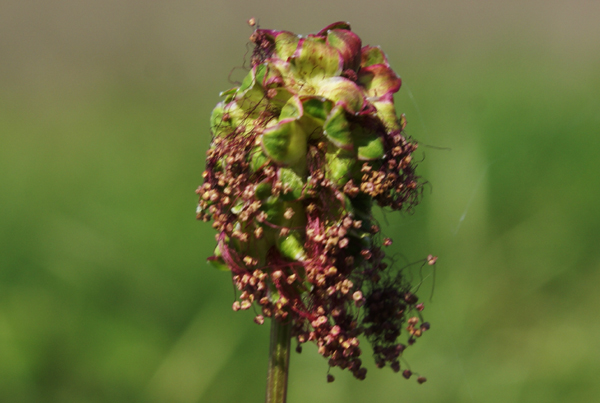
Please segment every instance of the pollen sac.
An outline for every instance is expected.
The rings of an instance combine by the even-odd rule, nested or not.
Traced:
[[[358,336],[365,334],[374,347],[377,366],[396,363],[402,350],[398,341],[407,318],[415,316],[417,298],[409,292],[410,287],[386,259],[381,247],[393,245],[391,239],[381,237],[372,210],[375,205],[394,210],[409,209],[419,201],[422,188],[411,156],[418,145],[404,135],[405,118],[396,115],[393,96],[401,87],[401,81],[379,47],[364,45],[346,22],[336,22],[313,34],[302,37],[286,31],[255,29],[250,39],[255,44],[250,69],[240,85],[223,92],[210,117],[211,143],[207,154],[203,185],[198,188],[197,219],[211,222],[216,232],[217,247],[208,262],[222,270],[229,270],[240,296],[233,309],[246,310],[256,303],[262,314],[254,318],[261,325],[265,319],[292,321],[294,335],[300,343],[313,341],[330,365],[351,371],[357,379],[367,376],[360,357]]]

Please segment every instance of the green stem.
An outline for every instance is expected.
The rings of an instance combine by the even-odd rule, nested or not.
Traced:
[[[286,401],[290,349],[291,335],[291,321],[288,323],[283,323],[273,318],[271,318],[271,327],[268,374],[267,379],[266,403],[285,403]]]

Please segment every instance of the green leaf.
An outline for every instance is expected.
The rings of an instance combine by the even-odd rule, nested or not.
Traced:
[[[291,118],[297,119],[303,115],[303,106],[298,97],[294,96],[289,99],[282,109],[279,118],[281,120]]]
[[[330,29],[327,34],[327,43],[338,50],[344,61],[344,69],[349,69],[356,70],[359,68],[361,59],[361,39],[354,33],[347,29]]]
[[[280,59],[285,61],[293,55],[298,45],[300,38],[296,35],[290,32],[284,31],[280,31],[275,38],[275,48],[276,52]]]
[[[279,169],[279,178],[285,187],[286,185],[290,187],[291,191],[287,193],[282,192],[281,197],[282,200],[290,201],[291,200],[299,200],[302,196],[305,183],[302,177],[296,173],[293,169],[283,167]]]
[[[271,223],[278,224],[282,221],[283,217],[284,209],[284,204],[280,198],[274,196],[270,196],[265,200],[263,202],[261,208],[267,215],[267,220]]]
[[[314,81],[329,77],[337,76],[341,73],[343,65],[343,61],[340,55],[336,49],[326,44],[323,39],[313,37],[301,38],[297,49],[290,61],[295,68],[295,72],[303,81]]]
[[[382,50],[378,47],[367,46],[362,47],[361,54],[361,67],[366,67],[377,64],[381,64],[388,65],[388,62],[386,57]]]
[[[322,96],[332,101],[337,105],[342,105],[350,114],[355,114],[361,111],[365,102],[365,100],[362,89],[354,82],[343,77],[330,77],[315,83],[317,95]]]
[[[321,96],[306,96],[300,98],[303,106],[304,116],[308,116],[318,121],[323,124],[327,117],[330,113],[333,107],[333,102]]]
[[[353,170],[356,159],[352,152],[341,149],[332,149],[327,151],[327,165],[328,169],[327,174],[328,179],[332,180],[338,187],[344,186],[353,175]]]
[[[305,158],[307,147],[307,137],[305,132],[295,119],[289,118],[281,121],[275,126],[265,130],[261,137],[261,142],[264,153],[275,162],[286,165],[293,165]]]
[[[223,118],[226,112],[225,109],[225,105],[223,102],[219,102],[213,110],[211,114],[210,120],[210,124],[211,132],[216,136],[225,136],[233,131],[231,125],[231,121],[224,121]]]
[[[228,90],[220,92],[219,96],[225,96],[225,100],[223,102],[226,104],[230,102],[232,102],[231,101],[235,95],[238,89],[239,88],[235,87]]]
[[[256,186],[255,193],[256,198],[259,200],[264,200],[271,196],[272,189],[272,185],[268,182],[262,182]]]
[[[252,172],[256,172],[268,162],[268,157],[264,155],[263,150],[259,147],[255,147],[250,153],[250,168]]]
[[[306,252],[304,248],[304,244],[301,236],[298,231],[291,231],[287,236],[279,238],[277,244],[278,249],[283,256],[291,260],[298,261],[302,261],[306,259]]]
[[[324,133],[331,142],[338,147],[349,150],[353,148],[353,140],[349,123],[346,119],[346,113],[344,109],[341,105],[337,105],[332,110],[324,124],[323,129]]]
[[[393,101],[384,99],[372,103],[377,111],[377,116],[382,120],[388,131],[399,130],[402,128],[399,124],[398,119]]]
[[[393,94],[399,90],[401,86],[401,80],[391,68],[381,64],[366,67],[361,69],[358,75],[358,81],[366,92],[369,98],[378,98]]]
[[[364,161],[381,159],[384,156],[385,152],[384,144],[382,138],[377,133],[365,131],[362,127],[356,127],[353,133],[354,137],[354,143],[357,148],[357,158]]]

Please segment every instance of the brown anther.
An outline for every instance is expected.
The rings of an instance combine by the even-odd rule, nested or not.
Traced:
[[[267,214],[263,211],[264,212],[260,212],[256,217],[256,220],[259,222],[263,222],[268,218]]]
[[[327,382],[329,383],[334,382],[335,379],[333,375],[329,374],[327,374]]]
[[[322,274],[318,274],[315,279],[316,285],[320,287],[324,286],[326,282],[326,279],[324,275]]]
[[[311,326],[312,324],[313,328],[317,328],[327,323],[327,317],[325,316],[319,316],[316,320],[312,321]]]
[[[288,207],[284,213],[284,217],[289,220],[290,219],[292,218],[295,213],[293,209]]]
[[[294,281],[295,282],[297,277],[295,273],[291,274],[291,275],[287,277],[286,282],[291,285]]]
[[[403,371],[402,375],[407,379],[409,379],[411,377],[412,373],[410,370],[407,369]]]
[[[420,384],[422,384],[428,380],[425,377],[421,376],[420,375],[417,379],[417,382]]]

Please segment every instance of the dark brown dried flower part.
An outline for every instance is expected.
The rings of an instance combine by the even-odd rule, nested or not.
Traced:
[[[362,366],[359,336],[364,335],[372,343],[377,367],[389,365],[398,373],[401,353],[428,329],[420,317],[423,307],[400,271],[393,271],[381,248],[392,245],[392,239],[382,237],[371,212],[374,205],[395,210],[409,209],[418,202],[422,188],[416,175],[412,154],[418,146],[404,135],[405,118],[396,116],[392,95],[400,89],[401,81],[391,68],[384,53],[378,47],[364,46],[347,23],[335,23],[313,35],[301,37],[285,31],[256,29],[251,38],[255,45],[251,70],[240,86],[223,92],[224,100],[217,105],[211,116],[212,143],[208,151],[203,185],[199,187],[198,219],[211,222],[217,233],[217,248],[209,260],[216,267],[230,271],[240,298],[232,305],[235,311],[256,307],[255,323],[262,324],[266,318],[293,323],[293,333],[299,344],[312,341],[330,365],[350,370],[358,379],[365,379],[366,369]],[[407,338],[404,345],[399,341],[403,333]],[[431,255],[425,262],[436,263]]]

